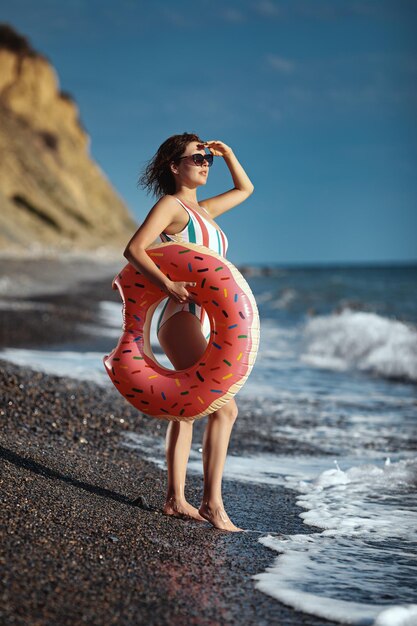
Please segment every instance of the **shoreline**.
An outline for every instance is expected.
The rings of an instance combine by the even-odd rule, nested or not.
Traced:
[[[335,623],[298,612],[256,589],[252,576],[266,572],[279,555],[258,540],[267,535],[314,535],[315,529],[302,523],[299,494],[286,487],[240,482],[246,459],[235,482],[232,471],[223,482],[224,505],[234,523],[252,532],[231,534],[215,530],[209,524],[173,519],[162,514],[167,475],[160,462],[163,452],[166,423],[141,415],[111,386],[65,377],[65,367],[58,378],[58,365],[48,374],[35,370],[38,349],[51,357],[68,352],[70,367],[80,358],[83,370],[100,367],[95,362],[114,345],[121,303],[118,293],[110,288],[118,268],[101,265],[99,271],[88,261],[65,263],[65,271],[51,259],[22,265],[20,260],[4,266],[0,289],[15,275],[26,278],[19,293],[0,297],[0,346],[13,350],[0,355],[3,431],[0,437],[2,511],[0,515],[4,550],[2,561],[5,608],[0,607],[0,622],[20,624],[125,624],[139,623],[162,624],[279,624],[316,626]],[[239,416],[231,437],[228,456],[285,455],[298,465],[299,455],[325,454],[332,463],[333,453],[314,439],[288,436],[277,420],[282,418],[267,393],[238,394]],[[186,486],[187,499],[198,507],[203,487],[194,453]],[[298,417],[308,428],[316,423],[308,418],[311,406],[305,386],[289,425],[299,429]],[[193,453],[199,448],[207,418],[195,422]],[[126,432],[138,436],[138,448],[125,446]],[[156,463],[146,460],[154,442],[157,453]],[[383,445],[398,445],[394,436]],[[407,406],[401,413],[407,427]],[[385,395],[392,391],[379,382]],[[314,412],[327,406],[317,403]],[[320,571],[326,576],[325,560]],[[7,358],[23,363],[15,366]],[[342,446],[345,435],[338,433]]]
[[[0,299],[7,301],[43,297],[54,295],[62,295],[83,285],[93,285],[97,281],[109,280],[109,288],[111,292],[111,281],[123,265],[128,262],[120,255],[100,255],[92,253],[86,254],[33,257],[29,256],[21,258],[15,257],[0,257],[2,269],[0,276]]]
[[[0,279],[0,348],[43,348],[68,344],[88,345],[91,341],[91,330],[86,327],[100,324],[98,309],[99,303],[103,301],[111,301],[119,303],[122,311],[122,304],[119,296],[111,287],[113,279],[120,267],[119,262],[89,263],[84,259],[71,262],[52,262],[49,258],[30,263],[17,260],[3,264]]]
[[[276,624],[317,626],[332,623],[293,610],[255,589],[252,576],[265,570],[277,555],[257,541],[265,527],[276,533],[306,533],[295,504],[295,495],[287,489],[223,481],[225,505],[232,519],[255,533],[229,533],[216,530],[207,523],[174,519],[162,513],[165,490],[165,473],[120,443],[122,431],[131,430],[159,437],[166,431],[162,423],[140,414],[111,389],[103,389],[93,384],[47,375],[0,360],[2,396],[5,400],[1,413],[5,426],[1,435],[2,534],[4,578],[2,620],[7,623],[70,624],[138,624]],[[202,493],[202,477],[189,475],[186,490],[188,499],[196,505]]]

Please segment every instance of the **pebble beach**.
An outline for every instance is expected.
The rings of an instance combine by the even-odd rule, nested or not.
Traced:
[[[275,554],[256,540],[266,529],[272,533],[306,533],[295,504],[296,494],[288,489],[223,480],[223,492],[226,508],[232,520],[249,532],[229,533],[212,528],[208,523],[171,518],[162,513],[166,484],[165,472],[145,459],[136,449],[120,445],[124,434],[130,431],[164,441],[165,424],[136,412],[112,387],[49,374],[1,359],[1,419],[0,454],[2,574],[0,621],[5,624],[156,624],[307,624],[313,626],[332,623],[291,609],[256,589],[252,577],[267,568]],[[5,293],[0,313],[2,347],[29,346],[40,348],[61,345],[77,332],[78,339],[88,347],[91,337],[76,331],[80,324],[94,318],[94,302],[105,293],[107,299],[112,297],[108,278],[87,282],[77,262],[76,280],[67,281],[69,288],[53,289],[56,265],[50,260],[46,294],[38,284],[36,295],[25,293],[19,297]],[[190,503],[198,506],[202,492],[202,477],[190,474],[185,491]],[[194,438],[201,441],[205,418],[196,422]],[[26,271],[43,284],[33,260]],[[28,314],[27,299],[40,305]],[[15,264],[9,262],[5,272],[12,277]],[[240,446],[232,434],[231,453]]]
[[[247,532],[229,533],[212,528],[211,524],[165,516],[162,511],[166,489],[164,445],[167,422],[141,415],[116,391],[104,370],[102,359],[114,347],[121,332],[122,308],[118,293],[110,288],[112,279],[124,262],[119,258],[68,255],[56,257],[3,258],[0,280],[0,369],[1,373],[0,510],[2,593],[0,624],[243,624],[411,626],[417,615],[414,568],[417,545],[415,526],[417,362],[415,267],[323,268],[272,268],[267,274],[254,268],[247,275],[261,314],[261,343],[254,369],[236,398],[240,412],[231,436],[223,480],[223,501],[231,520]],[[187,476],[186,498],[198,507],[203,490],[201,446],[206,419],[196,420]],[[151,340],[156,360],[168,367],[155,336],[151,328]]]

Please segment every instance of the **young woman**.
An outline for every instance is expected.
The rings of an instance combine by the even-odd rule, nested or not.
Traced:
[[[230,147],[220,141],[203,141],[195,134],[185,133],[168,137],[148,164],[140,180],[141,185],[159,198],[140,227],[127,245],[124,255],[134,267],[163,290],[169,297],[158,320],[158,340],[175,369],[184,369],[194,364],[204,353],[210,333],[210,324],[204,310],[193,300],[186,287],[196,285],[190,282],[173,282],[164,275],[145,251],[159,236],[162,241],[191,242],[204,245],[225,256],[227,249],[227,238],[213,219],[242,202],[253,192],[254,187]],[[185,498],[186,469],[192,441],[193,421],[184,422],[169,421],[166,437],[166,454],[168,477],[168,486],[164,514],[210,522],[216,528],[235,532],[243,530],[233,524],[224,508],[221,489],[222,477],[231,431],[238,413],[237,402],[233,399],[209,416],[203,441],[204,492],[200,509],[193,507]],[[214,156],[224,158],[233,179],[233,189],[198,203],[197,188],[205,185]]]

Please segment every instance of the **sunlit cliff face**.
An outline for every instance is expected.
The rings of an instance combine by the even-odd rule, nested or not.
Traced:
[[[3,42],[0,35],[0,148],[9,158],[0,160],[0,248],[55,247],[62,249],[95,248],[103,244],[116,247],[123,244],[136,225],[127,208],[89,154],[89,136],[80,123],[77,104],[72,97],[61,92],[55,69],[43,56],[32,50],[28,51],[10,48],[10,42]]]

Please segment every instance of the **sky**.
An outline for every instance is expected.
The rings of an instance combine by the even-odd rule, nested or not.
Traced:
[[[417,261],[417,3],[413,0],[260,0],[218,1],[69,0],[65,3],[49,0],[0,0],[0,20],[12,25],[55,65],[62,90],[70,93],[79,105],[81,121],[91,138],[91,154],[128,205],[139,226],[156,200],[137,187],[138,173],[169,135],[193,131],[206,140],[220,139],[232,148],[256,187],[250,198],[217,219],[229,238],[228,258],[234,263],[291,264],[369,263]],[[234,186],[224,160],[216,158],[206,186],[199,191],[199,201],[222,192]]]

